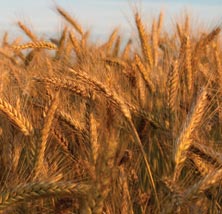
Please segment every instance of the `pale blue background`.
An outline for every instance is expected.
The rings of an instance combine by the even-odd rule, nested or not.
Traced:
[[[85,29],[91,29],[93,37],[101,39],[105,38],[112,30],[116,26],[120,27],[124,36],[132,36],[134,31],[133,13],[132,10],[136,5],[141,12],[149,28],[151,18],[157,17],[157,15],[162,9],[165,14],[165,26],[169,29],[175,21],[180,20],[185,11],[188,11],[192,18],[194,25],[194,27],[200,23],[208,27],[222,24],[222,0],[163,0],[157,0],[153,1],[149,0],[138,0],[134,1],[130,0],[51,0],[0,0],[0,36],[6,31],[8,31],[12,38],[19,35],[23,36],[22,32],[16,27],[16,21],[20,20],[32,28],[37,33],[42,36],[47,37],[53,35],[59,35],[59,32],[64,24],[63,19],[56,13],[55,6],[59,5],[69,12],[83,25]]]

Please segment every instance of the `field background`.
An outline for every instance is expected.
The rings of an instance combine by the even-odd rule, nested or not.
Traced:
[[[176,213],[180,214],[199,213],[222,213],[221,185],[222,177],[222,66],[221,25],[219,17],[213,22],[221,5],[216,1],[210,4],[206,1],[186,2],[170,1],[153,3],[148,1],[139,4],[114,1],[101,1],[81,3],[76,13],[71,11],[72,5],[69,9],[53,3],[51,11],[53,16],[38,12],[45,3],[28,7],[28,1],[23,10],[30,14],[28,18],[20,10],[21,5],[9,1],[5,6],[19,13],[11,28],[5,24],[2,34],[0,52],[0,213],[5,214],[11,213],[91,214]],[[178,11],[184,4],[194,8],[193,16],[188,10]],[[128,14],[124,23],[119,14]],[[38,19],[36,28],[29,23]],[[149,6],[160,10],[156,13]],[[207,8],[208,13],[201,17]],[[89,11],[91,6],[97,10]],[[13,31],[15,24],[18,30]],[[196,20],[199,13],[200,21]],[[174,19],[174,12],[178,13]],[[95,31],[90,29],[95,26]]]

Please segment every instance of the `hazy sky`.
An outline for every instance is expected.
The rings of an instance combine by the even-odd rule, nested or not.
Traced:
[[[108,35],[115,26],[119,26],[122,30],[123,33],[128,32],[132,32],[133,30],[132,8],[137,5],[141,12],[145,20],[149,23],[152,17],[156,17],[159,12],[163,10],[165,14],[165,26],[167,27],[180,17],[184,12],[185,10],[190,13],[194,20],[198,19],[204,22],[207,26],[217,25],[222,23],[222,17],[221,13],[222,9],[222,0],[154,0],[156,1],[148,0],[67,0],[0,0],[0,23],[1,27],[0,36],[2,32],[7,31],[13,35],[23,35],[16,26],[16,21],[20,20],[29,26],[37,33],[46,35],[58,34],[62,27],[64,22],[61,17],[55,11],[56,4],[61,6],[71,14],[83,25],[85,29],[91,29],[94,36],[101,37]]]

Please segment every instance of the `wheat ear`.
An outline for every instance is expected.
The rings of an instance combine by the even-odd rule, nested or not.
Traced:
[[[9,33],[5,32],[2,40],[2,46],[3,48],[9,45],[8,40],[8,34]]]
[[[189,155],[189,159],[190,157],[196,166],[201,175],[204,177],[206,176],[215,170],[215,167],[210,163],[202,158],[198,155],[191,153]]]
[[[46,147],[48,140],[51,128],[53,124],[53,121],[55,113],[59,103],[59,92],[57,92],[53,101],[48,111],[45,119],[43,128],[41,132],[41,139],[37,146],[36,157],[34,168],[35,177],[38,176],[42,169],[44,165],[44,159]]]
[[[66,26],[65,26],[62,33],[61,37],[58,43],[58,49],[56,55],[56,57],[60,57],[64,51],[65,47],[66,38],[67,32],[68,30]]]
[[[118,36],[114,45],[113,54],[114,57],[118,57],[120,49],[121,42],[121,38],[122,37]]]
[[[103,50],[105,48],[106,53],[109,55],[114,42],[117,37],[119,29],[117,28],[115,28],[109,37],[108,41],[99,48]]]
[[[77,23],[77,21],[72,18],[66,11],[59,7],[56,8],[59,13],[75,28],[78,33],[82,36],[84,35],[84,33],[81,26]]]
[[[21,130],[23,134],[27,136],[32,134],[33,132],[33,128],[30,122],[20,113],[13,107],[7,102],[3,100],[0,97],[0,109],[4,114],[8,116],[9,120],[10,120]]]
[[[175,61],[173,67],[170,71],[168,75],[167,86],[168,84],[168,105],[171,112],[174,112],[176,109],[176,104],[177,98],[179,87],[179,76],[178,67],[178,63],[179,62]]]
[[[186,69],[187,75],[186,73],[187,79],[187,84],[189,93],[191,93],[192,95],[193,81],[192,60],[191,43],[190,38],[191,37],[187,36],[185,38],[186,42],[185,40],[185,63]]]
[[[77,56],[80,56],[81,52],[81,48],[79,42],[73,32],[70,32],[69,35],[69,37],[73,46]]]
[[[206,88],[204,88],[198,97],[198,98],[195,105],[192,109],[190,113],[187,117],[187,119],[181,131],[179,136],[176,141],[174,158],[175,162],[174,178],[174,182],[178,177],[182,168],[183,164],[187,157],[187,152],[190,147],[192,143],[192,135],[195,130],[199,127],[207,106],[208,102],[208,93]]]
[[[20,202],[21,203],[31,199],[36,199],[44,197],[58,196],[71,195],[85,195],[89,192],[90,188],[90,186],[86,184],[81,183],[65,182],[57,182],[53,181],[49,182],[45,181],[46,182],[41,182],[29,183],[22,186],[18,186],[14,189],[10,191],[0,193],[0,210],[4,210],[15,204]]]
[[[157,66],[158,62],[158,50],[159,46],[158,45],[159,41],[158,28],[156,21],[154,20],[152,24],[152,42],[153,54],[154,66]]]
[[[149,48],[148,41],[148,36],[146,32],[140,17],[138,13],[136,13],[135,16],[135,20],[138,31],[141,44],[142,48],[143,56],[145,60],[150,66],[152,69],[153,65],[153,60],[150,47]]]
[[[203,192],[208,189],[214,185],[215,185],[222,180],[222,168],[214,170],[209,174],[205,176],[205,177],[195,184],[190,187],[189,189],[184,192],[183,197],[183,201],[185,201],[194,195],[199,193]]]
[[[36,35],[32,33],[31,30],[26,27],[23,23],[19,21],[18,24],[18,25],[25,33],[32,41],[36,41],[39,39],[35,36]]]
[[[164,14],[162,10],[159,15],[157,26],[158,37],[160,34],[160,32],[163,25]]]
[[[42,78],[38,77],[34,77],[35,80],[40,82],[44,82],[48,84],[52,84],[54,87],[58,88],[62,88],[68,90],[77,94],[83,97],[84,98],[88,98],[89,96],[89,92],[82,86],[78,83],[77,83],[71,79],[65,78],[56,77]]]
[[[132,40],[130,39],[129,39],[122,53],[122,58],[124,59],[128,59],[129,58],[130,50],[132,44]]]
[[[146,85],[152,94],[153,92],[154,94],[155,90],[156,90],[154,85],[152,81],[150,80],[149,75],[148,69],[146,68],[142,62],[142,61],[138,55],[136,53],[135,57],[135,61],[139,71]]]
[[[108,64],[112,66],[116,66],[122,68],[123,69],[127,68],[127,63],[124,62],[126,61],[120,60],[122,59],[111,57],[109,57],[104,60],[107,64]]]
[[[35,42],[31,42],[21,45],[16,45],[11,47],[16,51],[17,51],[30,48],[36,48],[47,49],[56,50],[57,48],[58,47],[54,44],[50,42],[42,41],[33,41]]]
[[[194,142],[192,146],[196,150],[200,151],[200,153],[201,153],[205,156],[209,157],[217,167],[222,166],[222,160],[221,153],[216,151],[210,146],[204,145],[203,143],[195,142]]]

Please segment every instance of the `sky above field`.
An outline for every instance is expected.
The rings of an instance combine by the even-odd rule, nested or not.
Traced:
[[[1,26],[0,35],[2,35],[4,31],[8,31],[11,35],[22,35],[22,33],[16,26],[16,21],[20,20],[32,28],[35,32],[45,36],[52,35],[58,35],[64,24],[63,19],[57,14],[55,9],[56,5],[60,5],[71,14],[83,25],[85,29],[90,29],[94,37],[102,38],[109,34],[115,26],[121,27],[123,34],[133,32],[134,27],[132,11],[136,4],[147,23],[154,17],[156,17],[161,10],[164,11],[165,17],[165,28],[172,24],[181,19],[181,14],[184,14],[186,10],[195,22],[199,21],[207,26],[211,27],[222,24],[222,0],[154,0],[156,1],[148,0],[67,0],[4,0],[0,0],[0,24]]]

